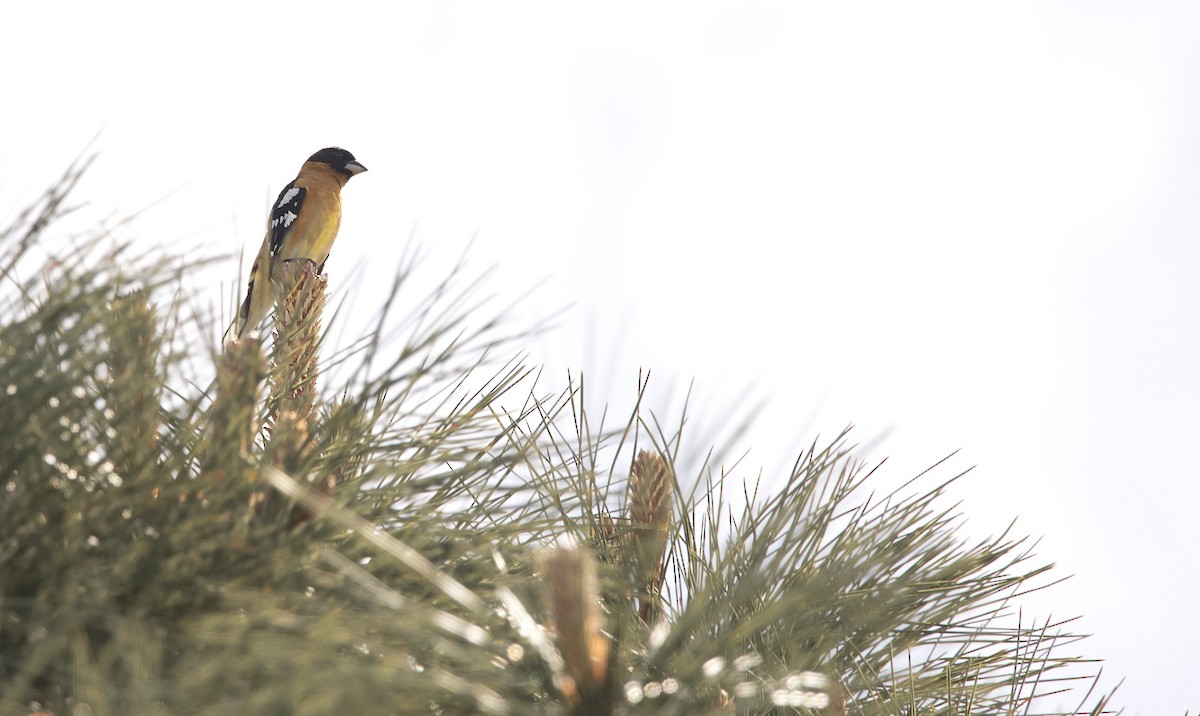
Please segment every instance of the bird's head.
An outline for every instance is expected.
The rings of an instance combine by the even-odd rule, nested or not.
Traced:
[[[327,164],[348,179],[357,174],[367,171],[366,167],[359,163],[349,151],[336,147],[328,147],[320,150],[312,155],[307,161],[311,162]]]

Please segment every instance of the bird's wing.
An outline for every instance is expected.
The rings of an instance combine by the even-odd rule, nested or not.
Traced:
[[[301,186],[296,186],[296,181],[292,180],[281,192],[272,209],[268,228],[269,256],[273,258],[278,254],[291,227],[300,214],[304,200],[307,194],[307,189]]]

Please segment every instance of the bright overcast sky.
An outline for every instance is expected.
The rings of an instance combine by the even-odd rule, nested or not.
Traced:
[[[997,530],[1017,516],[1017,531],[1043,537],[1037,555],[1074,579],[1033,601],[1040,617],[1084,615],[1074,628],[1094,634],[1078,651],[1106,661],[1106,687],[1126,677],[1116,702],[1136,715],[1195,712],[1200,640],[1200,449],[1200,287],[1200,5],[1192,2],[1078,2],[930,3],[601,3],[582,9],[562,3],[306,3],[22,2],[8,7],[0,53],[6,103],[0,115],[0,210],[29,201],[90,143],[102,154],[82,193],[101,214],[145,209],[129,231],[141,242],[201,243],[211,252],[256,251],[269,202],[315,149],[334,144],[350,149],[370,169],[345,189],[345,221],[327,270],[332,277],[362,276],[354,306],[373,312],[412,232],[432,254],[431,273],[454,261],[473,237],[471,267],[498,265],[493,287],[505,301],[542,282],[521,315],[530,319],[571,303],[555,331],[528,348],[561,388],[567,367],[588,371],[590,393],[627,405],[639,367],[650,367],[663,394],[696,379],[697,419],[716,425],[740,394],[770,399],[745,442],[768,479],[806,443],[853,423],[873,459],[892,454],[896,481],[960,447],[956,468],[980,467],[952,490],[975,531]],[[214,280],[243,283],[231,258]],[[223,292],[210,300],[229,311]]]

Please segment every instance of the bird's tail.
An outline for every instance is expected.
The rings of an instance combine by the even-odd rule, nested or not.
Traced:
[[[253,281],[248,288],[247,295],[238,312],[222,337],[222,345],[227,347],[233,342],[241,339],[251,328],[259,323],[265,316],[265,310],[251,323],[252,309],[256,308],[254,300],[255,296]]]

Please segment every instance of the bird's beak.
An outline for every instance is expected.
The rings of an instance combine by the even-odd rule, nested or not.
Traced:
[[[344,167],[345,171],[349,172],[352,176],[367,171],[366,167],[356,161],[353,160],[346,163]]]

